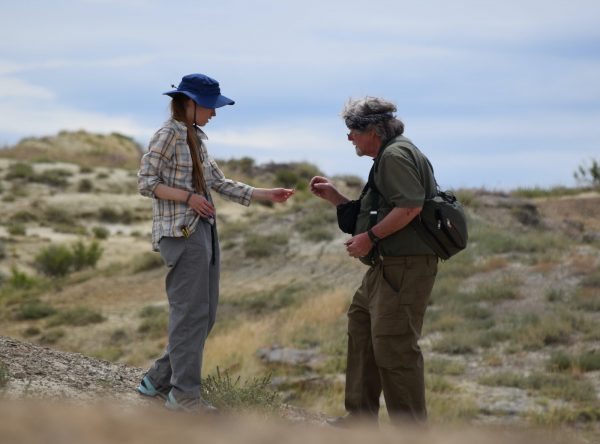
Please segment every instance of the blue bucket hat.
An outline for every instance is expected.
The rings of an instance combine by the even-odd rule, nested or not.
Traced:
[[[219,82],[203,74],[196,73],[187,75],[183,77],[178,87],[174,90],[162,94],[173,97],[178,94],[183,94],[190,98],[199,105],[204,107],[213,109],[228,105],[232,105],[236,102],[220,94]]]

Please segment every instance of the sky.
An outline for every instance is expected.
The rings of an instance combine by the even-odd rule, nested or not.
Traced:
[[[62,130],[85,130],[102,133],[120,132],[145,145],[168,116],[169,97],[161,95],[188,73],[201,72],[219,80],[223,93],[237,102],[221,109],[206,127],[209,152],[217,159],[248,156],[262,162],[308,161],[317,165],[326,175],[353,174],[366,178],[372,161],[356,156],[339,113],[348,99],[375,95],[395,102],[409,138],[431,159],[442,188],[480,187],[503,190],[525,187],[573,186],[575,168],[600,157],[600,4],[597,0],[418,0],[281,0],[168,1],[164,0],[0,0],[0,146],[9,146],[24,137],[53,135]]]

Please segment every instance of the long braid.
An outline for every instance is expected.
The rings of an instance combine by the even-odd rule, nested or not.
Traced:
[[[193,181],[196,192],[200,194],[204,194],[205,190],[203,160],[201,157],[200,142],[194,127],[186,122],[187,132],[187,143],[191,154],[193,165]]]
[[[186,117],[185,106],[185,96],[177,94],[173,98],[171,104],[172,117],[180,122],[185,123],[187,130],[187,142],[192,160],[193,168],[193,176],[192,181],[196,192],[200,194],[205,194],[205,184],[203,162],[201,155],[200,142],[193,124],[189,123]]]

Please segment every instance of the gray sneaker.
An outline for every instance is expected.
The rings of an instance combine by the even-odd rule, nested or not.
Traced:
[[[166,400],[165,407],[169,410],[195,414],[216,414],[219,412],[217,408],[202,398],[188,398],[181,400],[177,400],[171,391],[168,395]]]

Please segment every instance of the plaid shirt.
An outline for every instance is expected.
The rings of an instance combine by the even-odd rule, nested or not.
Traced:
[[[194,187],[192,182],[193,162],[187,142],[187,129],[185,125],[173,119],[168,119],[150,140],[148,152],[142,157],[140,169],[138,175],[138,186],[140,193],[144,196],[153,198],[153,214],[152,245],[154,250],[158,252],[158,243],[163,236],[176,237],[183,236],[182,227],[187,227],[190,232],[194,231],[201,217],[193,209],[183,202],[159,199],[155,196],[154,191],[157,185],[162,184],[171,187],[194,192]],[[208,200],[212,203],[211,188],[227,199],[249,206],[254,188],[245,184],[226,179],[216,163],[208,154],[205,146],[206,135],[198,128],[197,133],[201,142],[201,159],[203,159],[204,174]],[[214,224],[214,220],[210,219],[208,223]]]

